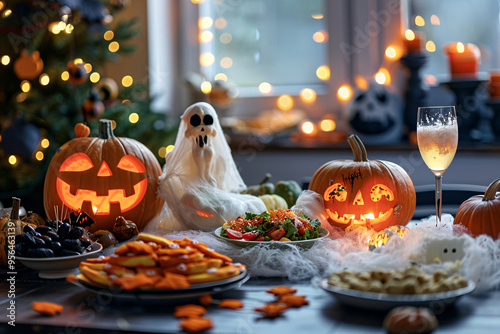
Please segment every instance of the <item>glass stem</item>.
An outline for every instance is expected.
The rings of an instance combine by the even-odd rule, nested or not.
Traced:
[[[436,226],[438,226],[441,222],[442,202],[442,173],[441,175],[440,173],[435,175],[435,196],[436,216]]]

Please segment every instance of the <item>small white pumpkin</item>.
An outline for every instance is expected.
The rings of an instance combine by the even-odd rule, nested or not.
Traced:
[[[273,210],[277,210],[282,209],[287,210],[288,208],[287,202],[286,202],[284,198],[278,195],[274,194],[268,194],[264,195],[258,196],[264,203],[268,212]]]

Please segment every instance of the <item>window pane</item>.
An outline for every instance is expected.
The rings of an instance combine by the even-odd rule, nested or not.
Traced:
[[[498,32],[499,22],[499,9],[498,0],[477,0],[473,1],[467,0],[411,0],[410,15],[409,20],[411,29],[423,31],[428,42],[432,41],[435,45],[435,51],[427,53],[429,57],[429,62],[423,69],[423,73],[446,77],[449,73],[447,53],[442,49],[450,42],[474,43],[481,49],[481,64],[478,70],[486,72],[490,69],[498,67],[498,50],[499,36]]]
[[[210,0],[200,6],[201,18],[211,17],[213,23],[209,28],[200,23],[201,54],[210,53],[214,56],[212,65],[201,66],[207,76],[212,77],[219,73],[225,73],[228,79],[241,86],[257,86],[262,82],[268,82],[274,85],[308,85],[321,83],[316,74],[317,68],[326,64],[327,44],[328,39],[323,7],[323,0],[238,0]],[[205,43],[203,36],[207,38]],[[205,31],[210,32],[203,35]]]

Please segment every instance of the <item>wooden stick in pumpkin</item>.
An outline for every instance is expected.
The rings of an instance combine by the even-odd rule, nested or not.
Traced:
[[[12,197],[12,202],[13,200],[12,207],[10,217],[11,221],[16,221],[20,220],[19,215],[19,213],[21,201],[20,199],[16,197]]]
[[[499,190],[500,186],[500,178],[491,183],[488,187],[483,197],[483,201],[488,201],[492,200],[496,198],[496,194]]]

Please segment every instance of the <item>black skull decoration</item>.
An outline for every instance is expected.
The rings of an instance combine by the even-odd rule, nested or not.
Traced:
[[[209,144],[210,138],[215,136],[216,132],[213,126],[214,122],[214,115],[212,115],[212,110],[208,108],[196,107],[191,110],[190,115],[188,115],[187,119],[189,122],[185,135],[187,137],[194,138],[197,145],[200,149],[204,149]]]
[[[371,143],[377,142],[382,143],[397,140],[401,137],[402,131],[402,125],[401,104],[397,96],[389,91],[388,87],[374,82],[370,82],[366,90],[359,89],[355,95],[349,107],[349,122],[354,132]]]

